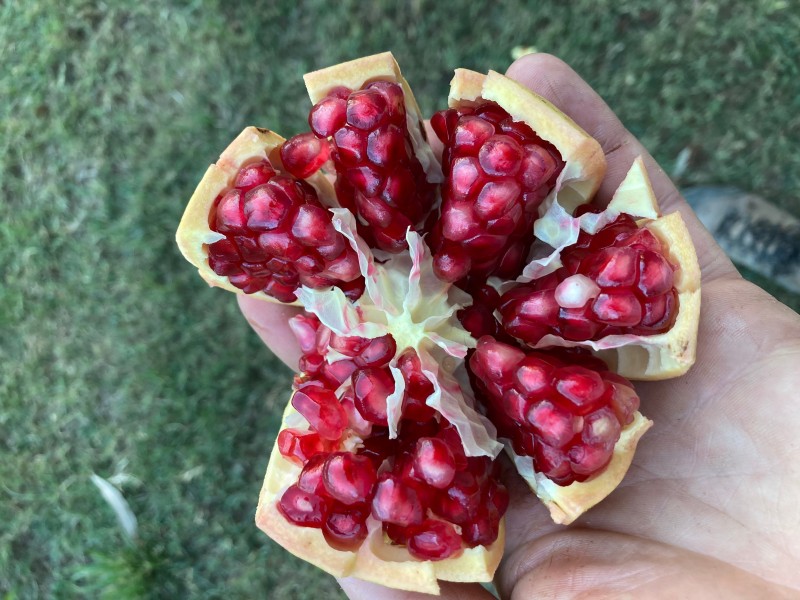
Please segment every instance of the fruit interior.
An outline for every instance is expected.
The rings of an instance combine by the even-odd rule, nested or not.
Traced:
[[[582,349],[529,349],[548,334],[575,341],[596,340],[611,334],[651,335],[669,330],[679,309],[672,265],[659,239],[625,213],[595,232],[581,231],[577,241],[560,252],[561,267],[527,283],[515,283],[533,254],[534,223],[552,199],[565,163],[558,150],[495,103],[482,101],[436,113],[430,123],[443,145],[444,184],[433,183],[415,154],[413,140],[424,134],[407,107],[401,84],[376,80],[356,91],[336,86],[310,110],[310,130],[285,141],[276,155],[245,164],[212,206],[208,227],[226,237],[208,246],[209,267],[245,293],[263,292],[284,303],[305,297],[299,287],[322,291],[338,287],[355,305],[354,318],[362,318],[370,295],[370,270],[409,250],[409,230],[422,234],[433,258],[428,267],[446,287],[457,285],[456,319],[479,342],[465,363],[470,377],[465,390],[518,455],[531,457],[535,470],[561,486],[590,480],[606,469],[622,430],[631,423],[640,402],[631,384]],[[391,333],[370,338],[336,334],[311,312],[295,317],[291,323],[303,351],[291,404],[303,418],[278,434],[279,453],[302,468],[298,480],[277,498],[279,511],[294,525],[321,529],[329,545],[340,550],[356,550],[373,527],[381,527],[387,543],[404,546],[419,560],[440,560],[457,556],[463,549],[492,544],[509,500],[490,456],[468,456],[459,429],[429,403],[435,389],[413,347],[399,347]],[[358,234],[377,260],[365,269],[358,246],[332,219],[334,205],[352,212]],[[335,178],[335,198],[322,197],[304,180],[322,169]],[[399,388],[403,390],[397,436],[392,436],[388,405]]]
[[[368,536],[368,518],[381,527],[388,542],[406,547],[411,555],[422,560],[440,560],[458,556],[465,547],[488,546],[497,538],[501,519],[508,505],[508,495],[489,456],[466,457],[457,429],[424,402],[433,392],[433,385],[423,373],[417,354],[410,348],[400,354],[396,362],[405,383],[398,437],[390,438],[387,423],[387,398],[396,387],[388,366],[397,349],[391,335],[370,339],[336,336],[312,315],[300,315],[291,321],[304,353],[300,362],[301,374],[296,377],[292,405],[307,423],[307,428],[286,428],[279,434],[278,449],[284,457],[303,468],[296,483],[284,490],[277,506],[286,519],[298,526],[320,528],[329,545],[339,550],[355,551]],[[328,362],[325,355],[333,349],[339,359]]]
[[[330,212],[320,203],[316,190],[304,181],[276,170],[267,159],[248,163],[240,169],[230,187],[215,199],[209,218],[209,228],[226,238],[210,244],[207,249],[209,265],[216,274],[228,277],[231,284],[248,294],[263,292],[282,302],[293,302],[296,298],[295,292],[300,284],[317,289],[335,285],[355,300],[363,290],[363,279],[360,274],[356,255],[345,238],[333,228]]]

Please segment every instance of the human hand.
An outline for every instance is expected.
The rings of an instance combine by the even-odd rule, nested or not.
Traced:
[[[513,500],[506,516],[506,551],[495,581],[502,598],[611,597],[626,595],[651,598],[788,597],[800,596],[800,523],[800,463],[795,462],[800,438],[800,402],[795,402],[800,384],[800,317],[759,288],[744,281],[692,212],[668,177],[589,85],[561,61],[549,55],[527,55],[511,65],[507,74],[551,101],[603,145],[609,172],[598,194],[598,202],[607,202],[637,155],[642,155],[664,214],[679,210],[695,242],[703,277],[703,297],[696,365],[685,377],[659,383],[636,383],[644,414],[656,424],[643,438],[625,480],[613,494],[567,528],[552,524],[546,510],[509,465],[504,475]],[[300,353],[286,322],[298,309],[237,296],[244,315],[274,353],[294,368]],[[423,597],[347,578],[340,583],[350,598],[377,600]],[[478,584],[442,584],[442,598],[491,598]]]

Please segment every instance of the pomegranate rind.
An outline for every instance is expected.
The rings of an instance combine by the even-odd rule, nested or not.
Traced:
[[[642,159],[638,156],[604,212],[597,214],[588,213],[579,218],[574,218],[561,211],[562,218],[568,220],[568,224],[556,220],[562,233],[570,228],[574,230],[570,238],[557,241],[548,238],[548,243],[558,243],[558,250],[552,255],[539,261],[545,267],[537,276],[543,275],[561,266],[557,256],[560,249],[576,241],[579,227],[592,233],[624,212],[638,218],[637,224],[650,230],[660,241],[670,262],[677,268],[674,274],[674,286],[678,294],[678,313],[673,327],[665,333],[650,336],[632,335],[611,335],[596,341],[570,341],[551,334],[545,336],[532,347],[543,348],[548,346],[587,347],[606,362],[612,370],[631,380],[661,380],[677,377],[687,372],[695,362],[700,312],[700,290],[701,276],[697,255],[688,230],[680,214],[676,212],[665,216],[659,216],[659,206]]]
[[[356,552],[339,551],[329,546],[320,530],[292,525],[277,509],[277,501],[288,486],[296,483],[301,468],[286,460],[280,453],[276,442],[273,447],[260,495],[255,517],[256,525],[271,538],[291,553],[336,577],[352,577],[398,589],[439,595],[439,580],[462,582],[491,582],[502,555],[504,546],[504,526],[502,520],[497,540],[489,547],[464,548],[459,556],[441,561],[422,561],[411,556],[405,548],[386,543],[380,528],[373,523],[369,536]],[[299,416],[289,402],[284,413],[282,429],[290,423],[295,426]]]
[[[425,171],[427,180],[431,183],[441,183],[444,179],[440,165],[426,139],[423,124],[424,118],[409,83],[402,75],[399,65],[390,51],[353,60],[305,74],[304,81],[311,101],[315,104],[326,97],[332,89],[341,86],[357,91],[367,84],[376,81],[385,81],[397,83],[402,87],[405,102],[407,119],[407,128],[411,137],[414,153]]]
[[[621,431],[620,438],[615,445],[611,462],[598,476],[584,482],[575,482],[567,486],[559,486],[544,476],[534,472],[531,457],[517,456],[508,444],[507,451],[515,463],[518,471],[534,492],[550,511],[550,516],[555,523],[567,525],[571,523],[585,512],[605,498],[618,487],[630,467],[639,439],[654,423],[636,411],[633,421]]]
[[[210,286],[217,287],[239,294],[245,293],[231,284],[227,277],[218,275],[209,267],[207,246],[226,237],[209,228],[209,214],[217,197],[232,184],[241,167],[248,163],[267,158],[276,170],[283,172],[278,149],[286,140],[270,130],[251,126],[244,129],[221,154],[217,162],[210,165],[194,192],[185,210],[176,233],[177,244],[184,257],[197,268],[200,275]],[[328,206],[338,206],[331,183],[322,174],[316,174],[305,180],[315,188],[323,205]],[[271,302],[281,302],[263,292],[256,292],[247,296]],[[300,305],[297,301],[290,305]]]
[[[493,101],[505,110],[514,120],[523,122],[530,126],[539,137],[555,146],[565,163],[565,167],[559,176],[556,189],[559,203],[570,212],[576,207],[589,201],[599,188],[606,171],[606,161],[600,144],[566,115],[547,100],[515,81],[492,70],[486,75],[465,69],[456,69],[450,87],[448,102],[450,107],[471,106],[484,100]]]

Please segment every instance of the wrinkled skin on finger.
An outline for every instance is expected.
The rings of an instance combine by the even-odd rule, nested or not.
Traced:
[[[800,402],[796,402],[800,381],[800,317],[759,288],[743,280],[707,231],[703,228],[668,177],[598,95],[569,66],[553,56],[539,54],[522,57],[506,73],[552,102],[601,143],[608,163],[608,174],[598,194],[598,203],[607,202],[636,156],[643,155],[663,212],[681,211],[695,243],[703,274],[703,297],[696,365],[686,376],[665,382],[637,383],[643,411],[656,425],[643,439],[624,482],[612,495],[568,527],[554,525],[542,505],[507,463],[504,476],[513,500],[507,514],[506,552],[495,581],[502,598],[638,597],[657,598],[710,598],[797,597],[800,593],[800,522],[800,465],[796,432],[800,426]],[[286,363],[295,367],[299,351],[285,320],[296,310],[239,296],[243,313],[263,340]],[[342,587],[351,598],[387,599],[424,597],[352,580],[342,580]],[[442,598],[491,598],[490,594],[477,585],[443,584]]]

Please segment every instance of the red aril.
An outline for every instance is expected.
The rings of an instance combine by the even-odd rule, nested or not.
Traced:
[[[429,518],[415,529],[408,541],[408,549],[412,555],[422,560],[442,560],[453,556],[462,550],[462,541],[451,524]]]
[[[365,502],[369,497],[377,478],[375,467],[368,458],[348,452],[338,452],[330,455],[326,458],[323,468],[322,479],[325,489],[330,496],[343,504],[350,505]]]
[[[372,503],[372,514],[377,520],[405,527],[422,523],[424,514],[424,510],[416,490],[411,486],[403,482],[398,476],[384,475],[378,481]]]
[[[322,528],[325,539],[330,546],[340,551],[356,551],[368,534],[366,521],[370,511],[363,506],[350,506],[339,504],[334,504],[327,516]]]
[[[292,523],[299,526],[320,528],[327,518],[329,506],[325,499],[312,493],[307,492],[301,489],[296,485],[291,485],[283,494],[278,503],[278,507],[282,514]]]

